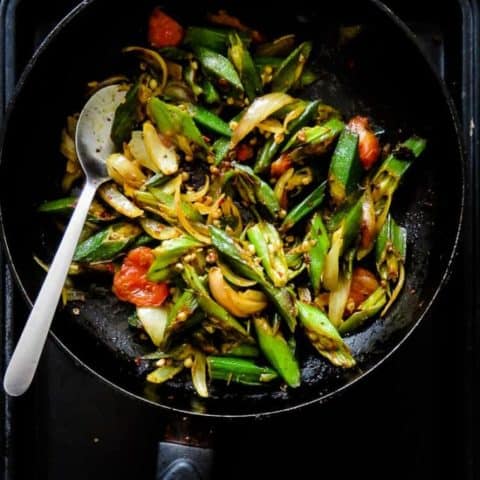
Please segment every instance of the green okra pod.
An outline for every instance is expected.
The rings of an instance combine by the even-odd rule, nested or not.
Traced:
[[[311,42],[303,42],[293,51],[290,54],[277,69],[272,79],[272,91],[286,92],[291,89],[296,87],[302,74],[303,70],[311,52],[312,46]]]
[[[277,231],[273,225],[266,222],[262,222],[251,227],[247,231],[247,236],[254,247],[257,255],[260,259],[267,275],[276,287],[281,287],[285,286],[288,280],[288,267],[283,248],[283,244]]]
[[[222,349],[222,355],[234,357],[251,358],[256,358],[260,356],[260,352],[257,346],[250,344],[238,344],[231,347],[226,348],[224,352]]]
[[[302,128],[314,119],[320,104],[320,100],[314,100],[316,101],[309,102],[300,116],[290,122],[285,133],[285,137],[283,141],[278,143],[275,140],[273,136],[267,140],[255,164],[254,169],[254,173],[262,173],[268,168],[277,153],[283,150],[293,136]]]
[[[207,359],[208,369],[210,378],[216,380],[222,380],[228,382],[234,382],[249,385],[261,385],[276,379],[278,375],[273,369],[266,367],[256,365],[253,361],[242,358],[229,357],[209,356]]]
[[[207,78],[203,80],[202,87],[205,102],[208,104],[214,104],[219,102],[220,100],[220,96],[217,90],[210,80]]]
[[[229,29],[206,27],[201,27],[191,26],[186,29],[186,33],[184,39],[184,43],[191,46],[192,48],[198,46],[205,47],[218,53],[226,54],[229,42],[229,35],[233,33],[233,30]],[[243,32],[238,32],[238,34],[247,47],[250,43],[250,39],[249,35]]]
[[[341,133],[331,160],[328,177],[330,195],[336,205],[341,204],[349,194],[359,187],[358,186],[362,171],[358,151],[358,147],[359,135],[346,128]]]
[[[250,188],[257,202],[264,206],[272,216],[276,216],[280,210],[280,204],[274,192],[270,186],[253,172],[253,170],[248,166],[235,163],[233,166],[234,171],[244,180],[246,188]]]
[[[313,215],[306,240],[314,243],[305,254],[308,272],[315,296],[319,294],[321,285],[321,281],[325,264],[326,256],[330,246],[330,242],[328,234],[321,216],[318,212]]]
[[[393,196],[403,176],[412,164],[414,159],[419,157],[426,147],[426,140],[416,136],[413,136],[406,141],[398,145],[394,152],[387,157],[375,174],[371,182],[373,199],[376,215],[376,231],[380,232],[386,220],[389,211]]]
[[[355,361],[351,354],[350,350],[328,318],[326,314],[319,309],[303,302],[297,302],[299,315],[300,324],[303,326],[310,341],[320,354],[329,360],[333,365],[345,368],[349,368],[355,366]]]
[[[383,283],[387,288],[389,295],[389,300],[381,315],[384,316],[398,296],[404,285],[405,281],[405,264],[407,245],[407,230],[403,227],[399,226],[389,214],[378,236],[375,248],[377,270]]]
[[[205,287],[195,271],[190,265],[186,264],[184,267],[183,278],[191,290],[192,289],[196,294],[198,304],[208,317],[213,324],[220,326],[222,330],[225,330],[235,334],[244,341],[251,344],[253,340],[247,332],[244,326],[238,322],[236,318],[210,297]]]
[[[183,236],[163,241],[161,245],[153,250],[155,255],[155,259],[147,273],[147,278],[152,281],[159,281],[165,276],[165,269],[170,266],[178,262],[182,256],[194,249],[202,246],[202,244],[192,237],[185,235]]]
[[[294,135],[290,139],[287,144],[283,147],[282,152],[289,157],[291,161],[298,162],[310,156],[324,155],[343,130],[345,125],[342,121],[334,117],[321,124],[311,127],[306,127],[302,128]]]
[[[274,330],[265,318],[255,318],[254,323],[258,341],[260,348],[267,359],[274,368],[288,385],[294,388],[300,386],[300,369],[297,361],[290,347],[278,328]]]
[[[265,278],[261,269],[254,261],[250,255],[240,247],[223,231],[213,226],[210,226],[210,232],[213,246],[218,250],[239,273],[245,277],[258,283],[264,292],[274,304],[292,332],[295,330],[297,310],[292,292],[287,287],[279,288],[275,287]]]
[[[227,137],[219,137],[214,143],[212,147],[213,151],[215,155],[215,165],[219,165],[227,156],[230,149],[230,139]]]
[[[385,290],[383,287],[379,287],[363,302],[359,306],[357,310],[344,321],[340,325],[338,328],[339,333],[342,335],[349,333],[358,329],[369,319],[376,315],[385,306],[387,299]]]
[[[340,259],[343,254],[354,245],[359,236],[362,216],[362,204],[361,191],[351,197],[345,204],[330,220],[328,224],[328,229],[332,232],[331,239],[331,245],[326,258],[323,279],[323,284],[329,291],[333,291],[337,290],[340,270]]]
[[[189,105],[188,108],[195,121],[198,125],[202,126],[213,132],[217,133],[226,137],[231,138],[232,132],[228,124],[214,113],[198,105]]]
[[[182,362],[181,364],[166,364],[154,370],[147,375],[146,380],[151,383],[157,384],[161,384],[171,379],[183,370],[184,366]]]
[[[154,120],[159,131],[167,136],[174,138],[179,135],[184,137],[207,150],[208,147],[201,133],[188,113],[177,106],[168,104],[158,98],[154,97],[148,101],[148,109]]]
[[[110,226],[82,242],[77,247],[73,259],[76,262],[88,263],[101,262],[113,259],[127,248],[141,233],[141,228],[133,224],[123,222]]]
[[[256,69],[250,53],[243,42],[238,33],[232,33],[229,37],[230,46],[229,51],[229,57],[238,72],[248,98],[252,101],[263,93],[263,87],[261,79]]]
[[[243,91],[244,89],[236,70],[228,58],[214,51],[204,47],[198,46],[193,48],[195,55],[207,73],[227,82],[236,90]]]
[[[326,182],[324,182],[316,188],[301,202],[290,211],[284,219],[280,229],[282,231],[287,231],[321,205],[325,196],[326,186]]]
[[[72,214],[78,201],[78,197],[68,197],[46,202],[39,206],[38,211],[42,213],[46,213],[68,215]],[[94,199],[89,209],[87,220],[96,223],[110,222],[118,218],[120,216],[117,212],[109,210],[97,200]]]

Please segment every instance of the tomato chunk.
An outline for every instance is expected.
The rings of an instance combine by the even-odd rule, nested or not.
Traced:
[[[374,133],[370,129],[368,120],[366,117],[356,116],[350,120],[348,127],[350,130],[359,135],[359,146],[358,144],[360,161],[365,170],[369,170],[377,161],[380,155],[380,144],[378,139]]]
[[[149,32],[148,30],[149,43],[154,47],[158,48],[170,46],[178,46],[182,41],[184,34],[184,30],[182,26],[172,18],[166,14],[158,7],[153,10],[149,20]]]
[[[272,163],[270,169],[270,173],[272,177],[277,178],[281,177],[292,165],[292,160],[288,154],[282,154],[279,158]]]
[[[155,258],[153,251],[147,247],[138,247],[128,253],[119,271],[115,274],[113,284],[113,292],[120,300],[132,303],[137,306],[142,307],[154,307],[162,305],[169,294],[169,289],[167,283],[156,283],[147,279],[147,272]]]
[[[353,271],[351,284],[350,288],[349,299],[347,303],[355,308],[352,308],[350,313],[362,303],[379,287],[379,283],[375,275],[367,269],[360,267],[356,267]]]
[[[254,157],[254,152],[253,148],[249,145],[244,143],[242,143],[237,146],[236,151],[236,156],[237,160],[241,162],[245,162],[249,160]]]

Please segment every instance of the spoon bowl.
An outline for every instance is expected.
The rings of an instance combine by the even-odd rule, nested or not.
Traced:
[[[66,230],[16,347],[6,371],[4,379],[4,389],[10,396],[18,396],[23,394],[31,384],[52,322],[69,268],[92,201],[99,186],[109,179],[107,172],[105,161],[115,148],[110,136],[115,111],[125,98],[125,92],[117,84],[99,90],[87,102],[80,115],[76,131],[76,149],[79,162],[86,176],[86,181]]]

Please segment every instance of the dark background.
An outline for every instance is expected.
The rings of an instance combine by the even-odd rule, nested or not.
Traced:
[[[294,414],[253,423],[234,422],[217,426],[212,422],[199,422],[204,431],[215,430],[213,441],[217,451],[215,479],[317,477],[388,479],[478,478],[476,428],[479,422],[473,408],[478,395],[474,373],[478,371],[477,286],[477,180],[478,144],[466,133],[466,147],[469,154],[467,207],[462,249],[449,285],[428,318],[395,355],[373,374],[333,402]],[[47,345],[36,381],[26,396],[15,400],[2,399],[4,464],[5,479],[120,479],[153,478],[158,444],[168,420],[161,410],[141,404],[113,390],[76,365],[50,340]],[[474,1],[416,2],[386,1],[421,37],[455,98],[462,121],[468,126],[478,113],[476,66],[478,62],[477,37],[478,6]],[[15,11],[15,21],[2,27],[2,94],[9,93],[17,75],[41,38],[77,1],[36,2],[32,0],[2,1],[4,19]],[[0,285],[4,293],[2,338],[5,357],[9,355],[16,318],[26,318],[27,312],[6,271]],[[17,40],[15,45],[4,43],[8,38]],[[16,70],[4,70],[10,64],[16,64]]]

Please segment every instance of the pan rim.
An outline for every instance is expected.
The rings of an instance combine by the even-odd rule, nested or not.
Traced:
[[[394,347],[366,370],[352,380],[330,392],[292,406],[266,411],[243,413],[203,413],[167,405],[154,401],[128,390],[107,378],[83,361],[50,329],[49,338],[53,339],[57,347],[72,359],[74,363],[110,387],[133,400],[137,400],[164,410],[165,412],[202,418],[240,420],[265,418],[287,413],[297,412],[301,409],[325,403],[344,393],[363,379],[367,378],[397,352],[427,316],[453,271],[463,229],[465,202],[465,182],[466,156],[462,129],[454,101],[444,82],[413,32],[395,13],[380,0],[367,0],[402,31],[406,40],[410,42],[420,54],[436,81],[447,107],[454,128],[460,163],[461,198],[458,207],[457,226],[444,271],[431,296],[420,315]],[[33,69],[55,38],[75,19],[98,0],[83,0],[62,19],[46,37],[27,64],[18,81],[14,93],[8,103],[0,137],[0,168],[4,161],[4,148],[6,135],[13,110]],[[13,261],[6,234],[3,219],[3,207],[0,203],[0,233],[3,249],[11,272],[17,286],[27,304],[32,308],[33,302],[25,288]]]

